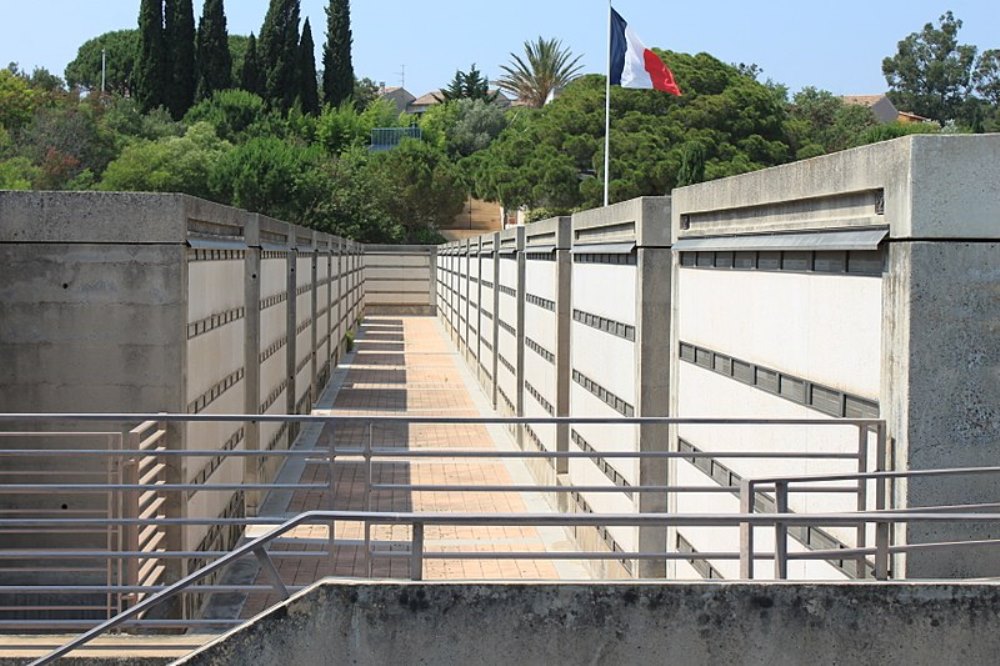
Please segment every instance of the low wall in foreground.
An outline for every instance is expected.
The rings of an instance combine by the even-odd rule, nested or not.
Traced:
[[[891,664],[992,663],[1000,647],[1000,636],[993,630],[1000,615],[1000,586],[981,584],[918,585],[902,583],[874,584],[546,584],[355,584],[329,581],[304,592],[247,625],[177,663],[192,666],[235,664],[423,664],[711,664]]]

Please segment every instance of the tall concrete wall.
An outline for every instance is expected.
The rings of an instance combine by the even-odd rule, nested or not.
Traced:
[[[995,292],[1000,284],[1000,200],[990,183],[1000,183],[1000,136],[911,137],[674,192],[673,225],[677,244],[691,249],[679,254],[674,339],[675,365],[682,368],[672,394],[677,415],[771,413],[792,416],[878,416],[888,421],[889,465],[902,470],[1000,464],[1000,421],[995,416],[1000,399],[1000,347],[993,333],[1000,308]],[[897,483],[895,506],[910,507],[995,501],[995,481],[951,480]],[[922,553],[895,560],[896,574],[917,577],[944,575],[995,575],[1000,562],[972,549],[956,553]],[[759,382],[737,382],[689,357],[693,353],[723,355],[763,368],[789,383],[789,392]],[[915,543],[952,537],[991,537],[991,528],[951,530],[916,525],[896,531],[895,541]],[[810,440],[811,447],[852,448],[850,432],[837,441]],[[790,474],[832,472],[829,466],[804,464],[787,468]],[[809,499],[835,509],[853,507],[833,497]],[[755,268],[728,265],[731,257],[748,262],[757,249]],[[718,433],[702,434],[708,448],[723,440]],[[759,475],[762,470],[746,468],[746,476]]]
[[[995,185],[1000,182],[1000,135],[911,137],[674,191],[671,200],[638,200],[572,216],[567,254],[573,263],[552,263],[550,251],[561,220],[527,226],[525,247],[508,255],[517,231],[478,238],[478,299],[468,318],[480,323],[476,370],[498,409],[516,415],[732,417],[816,419],[881,418],[888,422],[888,452],[879,461],[873,433],[862,440],[854,427],[811,428],[685,426],[668,431],[625,432],[621,427],[580,426],[568,432],[568,450],[656,450],[663,447],[703,457],[645,466],[618,460],[574,461],[563,469],[533,465],[538,481],[621,485],[623,494],[577,494],[552,499],[566,510],[738,512],[737,494],[717,491],[750,478],[850,472],[879,468],[903,470],[1000,464],[1000,381],[1000,347],[995,336],[1000,309],[1000,204]],[[599,531],[597,539],[578,534],[587,546],[626,550],[732,551],[740,541],[735,528],[686,528],[643,538],[623,529]],[[995,480],[896,482],[892,504],[899,508],[995,501]],[[955,553],[896,557],[895,576],[993,575],[1000,564],[972,548]],[[461,294],[472,274],[458,261],[463,247],[455,242],[439,249],[441,320],[456,341],[461,338]],[[790,552],[874,543],[874,532],[834,528],[792,532]],[[875,494],[870,486],[866,497],[840,493],[791,495],[790,509],[807,512],[874,508]],[[911,526],[893,534],[895,544],[993,536],[990,529]],[[740,574],[736,561],[678,561],[664,573],[676,578],[737,578]],[[789,575],[839,579],[859,574],[844,564],[798,561]],[[629,497],[624,491],[631,484],[705,486],[706,492],[657,494]],[[523,447],[560,448],[551,429],[531,426],[516,433]],[[764,453],[795,452],[824,457],[790,459],[711,457],[735,449]],[[758,548],[774,548],[771,531],[759,530]],[[773,499],[761,495],[756,510],[774,511]],[[523,254],[524,275],[503,267],[517,264]],[[516,350],[524,350],[524,365],[512,362]],[[625,573],[635,574],[634,563],[624,562]]]
[[[506,584],[350,584],[327,582],[295,597],[177,663],[186,666],[217,666],[253,663],[263,666],[294,663],[302,666],[352,664],[600,664],[615,665],[664,664],[706,665],[893,664],[916,666],[950,663],[992,663],[1000,645],[994,626],[1000,617],[1000,593],[995,585],[921,585],[895,584],[806,585],[602,584],[598,585]]]
[[[0,358],[0,411],[9,412],[306,413],[343,352],[342,341],[363,311],[362,247],[356,243],[182,195],[0,192]],[[296,432],[287,426],[201,423],[172,427],[166,445],[172,449],[219,450],[218,458],[170,458],[167,481],[197,484],[250,482],[273,478],[278,461],[226,459],[229,450],[288,448]],[[254,515],[260,499],[254,493],[202,492],[169,495],[167,516],[224,517]],[[226,549],[238,536],[236,530],[192,527],[167,531],[172,550]],[[48,509],[54,513],[90,507],[96,496],[51,495],[16,498],[16,507]],[[33,466],[58,471],[63,461],[34,459]],[[172,577],[200,563],[173,561]],[[113,429],[135,424],[107,424]],[[9,447],[24,444],[3,440]]]

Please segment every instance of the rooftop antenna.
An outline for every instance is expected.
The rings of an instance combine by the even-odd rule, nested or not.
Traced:
[[[400,86],[401,88],[405,88],[406,74],[406,64],[401,65],[401,71],[397,74],[399,74],[401,83]]]

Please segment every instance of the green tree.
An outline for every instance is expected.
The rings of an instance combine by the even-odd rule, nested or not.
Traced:
[[[265,87],[263,74],[257,48],[257,41],[252,32],[248,39],[246,50],[240,75],[240,87],[244,90],[253,94],[263,97],[265,93]]]
[[[246,140],[252,127],[262,122],[267,114],[264,102],[259,96],[244,90],[222,90],[214,93],[211,98],[201,101],[190,109],[183,120],[188,124],[206,122],[212,125],[220,139],[235,143],[239,143]]]
[[[165,25],[164,36],[170,56],[169,66],[170,76],[170,85],[165,95],[168,108],[175,119],[181,119],[194,102],[197,84],[196,55],[196,33],[192,0],[166,0],[165,9]]]
[[[273,107],[286,111],[292,107],[299,95],[299,32],[300,4],[299,0],[271,0],[260,34],[258,49],[259,59],[264,87],[264,97]]]
[[[886,141],[909,135],[920,134],[936,134],[941,132],[940,127],[932,123],[907,123],[895,121],[891,123],[881,124],[871,128],[860,137],[858,145],[864,145]]]
[[[323,54],[323,95],[325,103],[337,107],[355,93],[355,78],[352,60],[353,37],[351,28],[349,0],[331,0],[326,10],[327,20],[327,37]]]
[[[353,91],[353,100],[358,109],[362,111],[380,97],[380,86],[370,78],[366,77],[364,78],[355,80]]]
[[[0,190],[31,190],[33,182],[40,176],[40,170],[32,164],[30,160],[25,157],[15,155],[12,142],[9,133],[0,125]]]
[[[30,122],[39,100],[39,93],[32,89],[27,81],[13,73],[8,69],[0,69],[0,128],[5,128],[12,131],[17,130]]]
[[[106,33],[85,42],[78,50],[76,58],[67,65],[65,72],[66,83],[71,88],[80,88],[90,91],[100,91],[102,75],[102,51],[106,51],[107,62],[106,85],[108,92],[120,95],[131,95],[135,93],[134,82],[136,59],[139,42],[139,34],[137,30],[122,30]]]
[[[240,87],[241,77],[249,41],[249,37],[241,35],[228,35],[228,43],[232,68],[231,71],[231,87]]]
[[[406,230],[406,242],[416,243],[425,242],[429,234],[451,223],[462,210],[467,193],[457,169],[444,153],[421,141],[406,139],[394,150],[372,154],[365,172],[377,188],[380,205],[392,219]]]
[[[438,100],[444,102],[460,99],[478,99],[490,103],[496,102],[500,91],[489,92],[489,82],[477,68],[474,62],[467,73],[457,69],[454,77],[446,89],[442,90]]]
[[[34,182],[40,177],[40,169],[32,164],[29,159],[22,157],[14,157],[6,159],[0,159],[0,190],[19,190],[24,191],[31,190]]]
[[[963,23],[949,11],[940,17],[938,28],[928,22],[921,32],[911,34],[899,42],[896,55],[884,59],[882,69],[890,89],[889,96],[897,107],[943,123],[960,118],[962,109],[970,90],[970,80],[977,50],[975,46],[958,44],[958,33]]]
[[[1000,49],[991,49],[983,52],[978,59],[973,76],[976,92],[991,105],[1000,108]]]
[[[141,0],[139,20],[139,32],[135,71],[135,94],[141,109],[145,112],[167,104],[166,94],[171,84],[171,71],[168,48],[164,36],[164,21],[162,0]]]
[[[529,107],[540,108],[544,105],[553,91],[564,87],[579,75],[582,66],[578,64],[581,56],[574,57],[570,49],[563,47],[561,41],[553,38],[548,40],[539,37],[535,42],[525,41],[523,58],[515,53],[510,53],[511,63],[500,67],[505,73],[497,82],[500,88],[513,94]]]
[[[370,142],[372,129],[395,127],[403,123],[393,104],[385,100],[376,100],[363,111],[359,112],[356,106],[349,100],[336,107],[326,106],[317,121],[316,140],[332,157],[359,147],[367,146]]]
[[[860,145],[864,134],[879,123],[870,108],[848,104],[828,91],[807,87],[794,95],[789,110],[789,119],[786,126],[790,144],[798,159],[804,159]]]
[[[449,103],[436,105],[423,114],[419,121],[426,140],[443,149],[451,156],[457,158],[466,157],[489,146],[507,126],[507,120],[504,111],[496,105],[479,100],[467,99],[460,99]]]
[[[113,97],[107,103],[106,109],[99,121],[114,137],[119,151],[135,139],[156,140],[172,136],[181,136],[185,132],[182,124],[173,120],[165,109],[161,107],[145,114],[141,113],[135,99],[126,97]]]
[[[677,186],[682,187],[688,185],[696,184],[704,181],[706,153],[705,149],[700,142],[694,141],[685,144],[682,148],[682,162],[677,177]]]
[[[88,185],[103,172],[107,165],[117,154],[118,148],[115,137],[100,121],[105,108],[95,100],[82,101],[41,108],[34,115],[30,124],[19,133],[16,141],[19,153],[41,167],[42,172],[35,184],[37,188],[54,190],[81,187],[81,183]]]
[[[298,72],[299,80],[299,96],[298,100],[304,113],[314,115],[319,113],[320,105],[315,57],[315,45],[312,35],[311,27],[308,17],[304,22],[299,50]]]
[[[318,229],[367,243],[403,243],[407,237],[407,231],[382,206],[381,184],[371,178],[368,169],[372,156],[366,148],[357,147],[345,153],[331,164],[331,178],[334,185],[328,195],[319,201],[311,222]]]
[[[611,197],[614,202],[642,195],[663,195],[679,184],[686,146],[695,141],[704,148],[704,180],[711,180],[788,162],[793,153],[786,130],[786,103],[780,90],[756,81],[708,54],[691,55],[658,51],[672,68],[686,96],[679,98],[654,91],[613,88],[611,127]],[[559,99],[541,109],[520,110],[515,121],[486,149],[463,161],[463,168],[478,197],[502,203],[505,207],[547,207],[555,210],[599,206],[603,198],[605,78],[590,74],[570,82]]]
[[[28,80],[31,87],[49,94],[53,94],[65,92],[65,82],[59,77],[43,67],[35,67],[32,72]]]
[[[241,208],[297,223],[309,224],[314,209],[330,192],[328,161],[320,147],[308,147],[274,137],[260,137],[251,139],[233,150],[218,163],[213,175],[213,182],[222,198]]]
[[[170,137],[155,141],[139,141],[125,148],[121,155],[109,165],[97,188],[107,191],[132,191],[179,192],[210,199],[216,198],[216,193],[211,185],[212,175],[216,166],[231,149],[229,144],[219,139],[209,123],[194,123],[182,137]]]
[[[336,107],[326,106],[319,117],[317,125],[317,143],[325,148],[328,154],[332,156],[338,155],[352,147],[365,145],[367,139],[364,125],[356,108],[349,100]]]
[[[227,27],[227,20],[224,9],[223,0],[206,0],[197,33],[197,99],[201,100],[211,97],[214,92],[231,88],[233,81],[233,61]]]

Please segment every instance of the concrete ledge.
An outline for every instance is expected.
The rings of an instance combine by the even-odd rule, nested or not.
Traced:
[[[395,305],[369,304],[366,308],[366,315],[373,316],[437,316],[437,310],[435,306],[429,305]]]
[[[1000,648],[1000,635],[994,630],[1000,609],[1000,586],[984,584],[598,584],[517,584],[347,583],[327,580],[177,663],[186,665],[269,664],[655,664],[893,664],[992,663]]]

